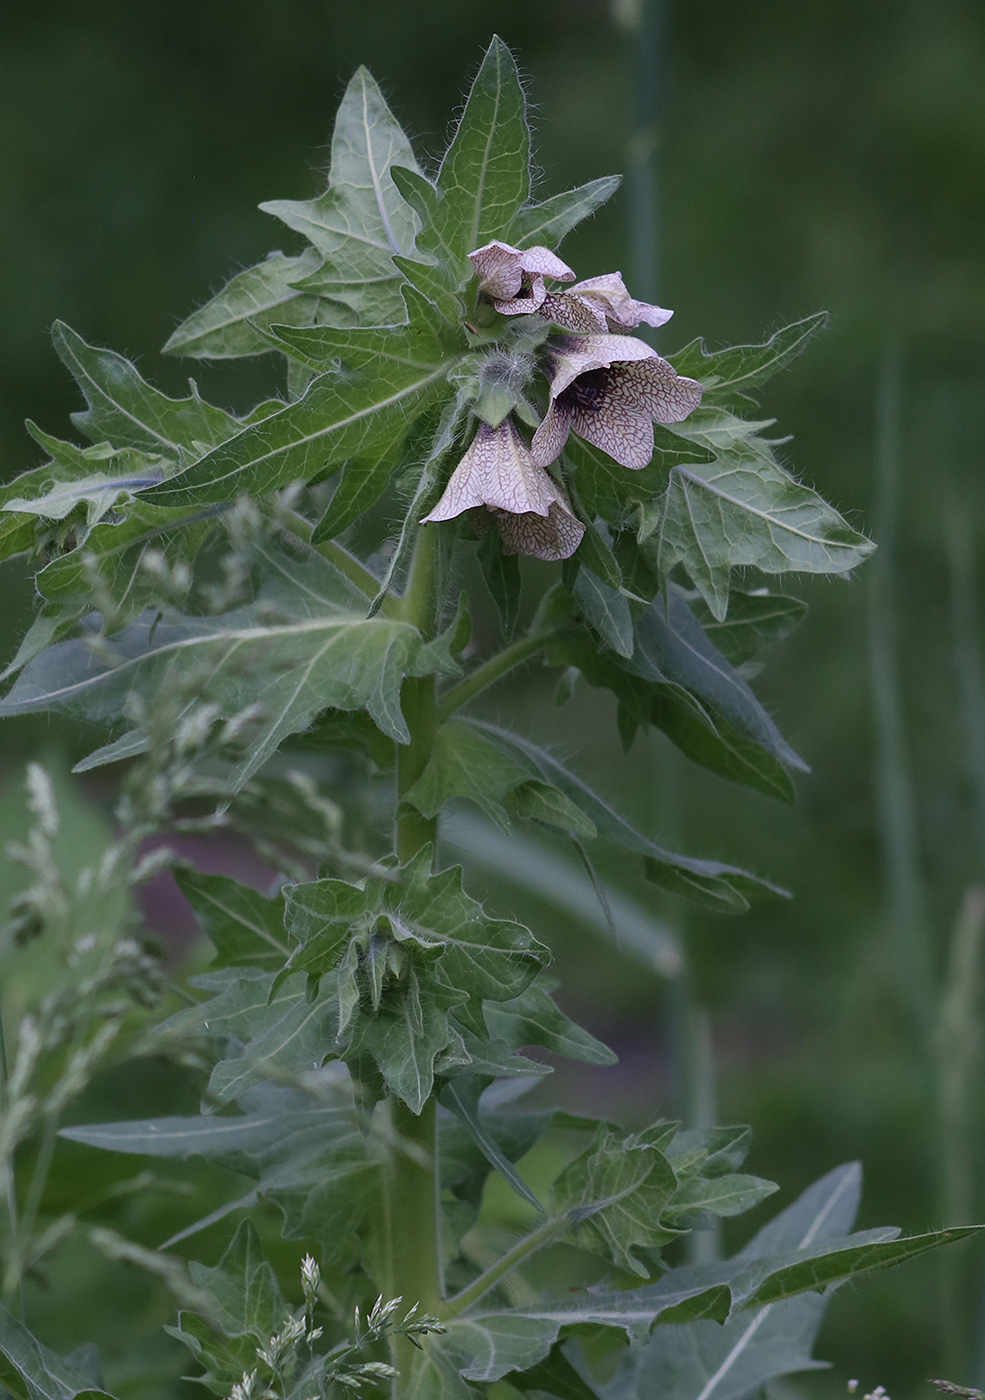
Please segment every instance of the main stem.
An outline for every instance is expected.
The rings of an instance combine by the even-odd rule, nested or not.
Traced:
[[[417,1302],[423,1312],[436,1312],[442,1299],[435,1100],[431,1097],[417,1116],[397,1098],[390,1101],[394,1138],[389,1179],[390,1270],[394,1294],[402,1297],[405,1308]],[[399,747],[397,765],[396,851],[401,864],[405,864],[436,840],[437,820],[425,818],[402,800],[427,766],[438,725],[434,677],[406,678],[402,691],[402,706],[410,734],[410,743]],[[424,527],[419,532],[405,594],[400,606],[402,619],[414,625],[427,640],[433,637],[436,629],[435,559],[435,528]],[[409,1382],[417,1350],[407,1338],[396,1337],[392,1347],[393,1362],[400,1372],[395,1394],[401,1394]]]

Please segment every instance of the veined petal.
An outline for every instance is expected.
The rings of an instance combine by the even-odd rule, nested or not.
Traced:
[[[552,400],[545,416],[535,432],[530,449],[532,458],[538,466],[545,467],[557,459],[566,444],[571,424],[571,414],[567,406]]]
[[[542,318],[563,329],[578,333],[590,334],[607,331],[608,325],[603,311],[577,295],[573,290],[548,294],[538,311]]]
[[[620,366],[617,374],[612,375],[606,397],[608,401],[624,405],[644,414],[660,423],[674,423],[683,421],[700,405],[703,387],[694,380],[677,375],[669,365],[664,370],[665,362],[659,359]]]
[[[678,376],[673,367],[643,342],[633,337],[614,335],[560,337],[549,346],[553,362],[550,408],[530,447],[535,460],[545,464],[554,458],[546,454],[562,447],[569,430],[603,450],[620,464],[636,471],[646,466],[652,457],[654,438],[652,422],[674,423],[682,421],[700,404],[702,389],[696,381]]]
[[[497,240],[493,241],[467,255],[479,280],[480,289],[492,297],[511,299],[519,289],[522,281],[521,251]]]
[[[622,327],[633,328],[643,323],[655,328],[665,324],[673,315],[672,311],[636,300],[630,295],[624,284],[621,273],[617,271],[577,283],[567,295],[579,297],[602,315],[603,329],[605,320]]]
[[[633,470],[641,470],[649,464],[653,453],[654,437],[652,422],[646,412],[608,396],[592,412],[577,408],[572,411],[570,425],[576,434],[599,448],[621,465]]]
[[[511,419],[507,418],[495,429],[480,421],[474,440],[453,473],[438,505],[421,523],[429,523],[451,519],[476,506],[484,506],[514,514],[531,513],[547,518],[552,501],[557,500],[557,489],[543,468],[535,464],[529,451],[523,443]]]
[[[552,503],[547,518],[531,513],[515,515],[504,512],[494,512],[505,555],[525,554],[547,561],[559,561],[570,557],[578,547],[585,532],[585,527],[559,498]]]
[[[509,301],[515,298],[525,280],[548,277],[564,281],[574,280],[575,273],[550,250],[542,246],[521,250],[497,240],[491,242],[468,254],[479,281],[480,289],[495,301]]]
[[[560,337],[554,342],[547,342],[554,363],[550,394],[553,399],[563,392],[581,375],[589,371],[607,368],[614,364],[649,359],[658,360],[668,374],[674,374],[672,367],[644,342],[634,337],[604,334],[573,337]]]
[[[528,283],[525,277],[523,286],[518,290],[520,294],[508,300],[494,299],[493,304],[496,310],[502,314],[508,315],[531,314],[539,310],[547,295],[543,277],[535,276]]]

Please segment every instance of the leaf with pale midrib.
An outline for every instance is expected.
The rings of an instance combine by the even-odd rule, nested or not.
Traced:
[[[257,771],[287,735],[301,731],[324,709],[367,710],[379,727],[400,744],[410,739],[399,701],[404,676],[457,672],[444,640],[426,644],[410,624],[382,617],[365,617],[366,598],[326,561],[313,553],[298,560],[269,545],[255,546],[265,579],[255,603],[220,616],[149,615],[108,640],[112,659],[97,656],[86,638],[57,643],[30,661],[0,706],[0,715],[53,710],[108,724],[118,723],[128,697],[136,692],[151,705],[166,687],[194,674],[201,688],[185,710],[212,699],[228,717],[255,703],[261,707],[249,747],[231,762],[227,782],[234,791]]]

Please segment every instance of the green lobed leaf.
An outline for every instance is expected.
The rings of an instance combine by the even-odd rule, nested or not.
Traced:
[[[679,1233],[663,1219],[663,1212],[678,1190],[677,1176],[663,1151],[673,1136],[677,1125],[661,1124],[638,1135],[619,1135],[600,1125],[590,1146],[563,1170],[553,1187],[553,1211],[555,1215],[567,1214],[576,1225],[575,1244],[602,1254],[622,1269],[648,1279],[653,1268],[635,1254],[638,1248],[657,1249]]]
[[[404,796],[404,800],[428,817],[434,816],[450,801],[456,798],[472,801],[496,823],[508,828],[507,810],[588,838],[596,835],[595,827],[559,789],[542,782],[532,782],[529,765],[519,763],[469,723],[453,719],[442,724],[436,734],[424,772]]]
[[[263,1344],[279,1329],[286,1317],[287,1307],[272,1267],[264,1256],[256,1230],[251,1221],[245,1220],[240,1225],[218,1264],[212,1268],[192,1260],[189,1267],[191,1275],[197,1286],[213,1300],[215,1318],[229,1337],[248,1336]]]
[[[105,1150],[184,1160],[194,1157],[207,1158],[254,1181],[254,1190],[180,1231],[167,1244],[175,1244],[232,1211],[252,1206],[261,1198],[274,1202],[283,1216],[283,1233],[287,1239],[316,1239],[322,1246],[326,1260],[342,1256],[379,1189],[383,1157],[379,1142],[366,1132],[351,1102],[340,1106],[322,1103],[284,1087],[266,1084],[245,1094],[242,1102],[252,1111],[231,1116],[207,1114],[73,1127],[62,1130],[63,1137]]]
[[[542,974],[518,996],[508,1001],[488,1001],[484,1009],[485,1019],[491,1035],[515,1051],[525,1046],[537,1045],[568,1058],[595,1065],[613,1065],[618,1059],[610,1049],[570,1019],[555,1003],[551,994],[557,983]]]
[[[466,255],[495,238],[504,238],[515,215],[529,195],[529,141],[524,96],[513,57],[501,39],[492,38],[433,186],[416,172],[395,174],[396,186],[418,214],[422,224],[413,259],[398,259],[398,266],[422,293],[431,298],[448,321],[459,322],[462,309],[457,294],[474,275]]]
[[[131,501],[135,494],[160,481],[171,468],[164,457],[130,448],[117,449],[103,442],[85,448],[49,436],[28,421],[29,433],[49,452],[50,460],[0,487],[0,559],[34,548],[49,556],[74,547],[91,533],[93,526],[120,501]]]
[[[750,390],[757,387],[785,368],[806,349],[813,337],[826,326],[828,314],[821,311],[779,330],[761,345],[734,346],[718,351],[709,352],[699,338],[668,358],[680,375],[697,379],[703,386],[703,402],[728,405],[740,405],[746,401]]]
[[[309,325],[318,315],[319,301],[316,295],[299,293],[296,284],[320,266],[322,260],[315,249],[309,248],[299,256],[287,256],[275,250],[262,262],[233,276],[219,292],[178,326],[163,346],[163,353],[203,359],[222,359],[266,353],[272,348],[261,332],[273,321]]]
[[[193,382],[189,398],[174,400],[147,385],[131,362],[115,352],[90,346],[63,322],[55,322],[52,333],[56,351],[77,382],[87,402],[87,411],[72,414],[72,422],[96,444],[108,440],[116,449],[128,447],[181,462],[185,453],[197,455],[239,433],[243,424],[232,415],[201,400]]]
[[[228,1037],[228,1057],[220,1059],[211,1073],[207,1092],[213,1101],[222,1104],[237,1101],[247,1092],[273,1080],[288,1084],[317,1069],[332,1055],[338,1032],[338,1008],[332,1000],[308,1001],[303,977],[294,976],[275,989],[274,975],[257,968],[229,968],[194,977],[193,985],[212,995],[210,999],[170,1016],[159,1029],[166,1039],[177,1040]]]
[[[167,1330],[186,1345],[206,1371],[199,1381],[218,1394],[228,1389],[255,1362],[257,1347],[267,1344],[287,1319],[288,1309],[271,1266],[264,1258],[257,1233],[251,1222],[242,1221],[218,1265],[210,1268],[193,1261],[188,1270],[207,1311],[204,1315],[184,1310],[179,1313],[178,1326]]]
[[[573,490],[583,515],[589,520],[600,517],[615,529],[623,529],[634,523],[642,507],[652,507],[666,491],[670,470],[684,463],[709,464],[715,460],[712,450],[700,442],[684,438],[661,424],[654,424],[654,452],[649,464],[640,470],[629,471],[599,449],[573,435],[568,438],[564,455],[574,468]]]
[[[689,600],[689,604],[715,648],[734,666],[741,666],[755,658],[762,649],[786,637],[806,615],[807,604],[798,599],[761,588],[749,593],[731,588],[727,616],[717,620],[699,595]]]
[[[345,373],[331,371],[312,380],[299,400],[238,432],[236,436],[203,456],[168,481],[144,493],[147,499],[158,505],[185,506],[228,501],[240,495],[264,495],[298,480],[312,481],[349,460],[373,452],[384,454],[399,442],[414,421],[439,395],[454,357],[447,355],[441,360],[416,367],[381,361],[370,369]]]
[[[322,709],[367,710],[377,725],[399,743],[410,738],[400,707],[400,690],[404,676],[457,671],[443,639],[426,644],[411,625],[382,617],[365,618],[366,597],[325,560],[312,552],[297,560],[266,543],[253,546],[263,581],[255,602],[220,616],[190,617],[172,613],[148,615],[106,641],[110,655],[84,638],[57,643],[30,661],[0,706],[0,715],[52,709],[106,724],[117,724],[130,694],[141,694],[150,705],[165,687],[194,687],[189,709],[209,699],[228,717],[255,703],[262,709],[251,732],[253,742],[231,765],[228,782],[235,791],[271,756],[286,735],[305,729]],[[122,753],[139,751],[125,744]]]
[[[682,592],[670,584],[663,600],[656,601],[636,624],[636,649],[625,669],[657,684],[654,718],[690,756],[727,775],[785,796],[792,795],[784,770],[788,767],[808,772],[806,764],[786,742],[749,687],[713,645],[691,611]],[[684,707],[687,720],[693,714],[701,727],[719,741],[708,749],[703,735],[695,739],[686,727],[674,723],[674,714]]]
[[[79,1375],[70,1363],[43,1345],[0,1304],[0,1385],[15,1400],[107,1400],[107,1393],[87,1379]]]
[[[443,1070],[471,1063],[461,1033],[485,1039],[484,1001],[508,1001],[523,992],[547,954],[522,925],[490,918],[463,891],[459,866],[430,875],[431,847],[391,879],[368,879],[362,888],[334,879],[293,886],[287,896],[287,927],[300,943],[279,980],[301,970],[312,980],[335,978],[324,995],[335,997],[341,1048],[347,1059],[370,1055],[390,1089],[418,1113],[430,1093],[440,1057]]]
[[[561,1336],[573,1330],[608,1328],[620,1331],[637,1344],[647,1340],[655,1324],[690,1323],[707,1317],[721,1323],[742,1309],[776,1301],[887,1266],[974,1233],[985,1227],[964,1227],[903,1239],[887,1239],[885,1230],[850,1236],[842,1247],[815,1238],[799,1250],[751,1260],[740,1256],[725,1262],[672,1269],[656,1282],[633,1290],[588,1292],[577,1298],[500,1310],[478,1305],[454,1319],[439,1344],[445,1355],[456,1360],[465,1378],[490,1382],[539,1362]]]
[[[334,312],[335,324],[383,325],[404,319],[399,277],[392,255],[411,251],[418,222],[393,181],[392,167],[418,168],[410,142],[393,116],[375,80],[363,66],[350,81],[336,117],[327,190],[318,199],[307,201],[278,200],[265,202],[260,207],[306,237],[322,256],[322,264],[294,282],[304,292],[315,293],[327,303],[325,319]]]
[[[529,767],[530,772],[560,790],[594,824],[600,837],[644,857],[649,877],[674,892],[705,901],[715,907],[741,911],[748,908],[748,895],[767,893],[784,893],[776,887],[734,866],[674,854],[657,845],[637,831],[547,751],[518,736],[483,722],[467,720],[505,753]]]
[[[282,894],[268,900],[251,888],[231,878],[201,873],[189,867],[174,872],[177,884],[193,909],[202,932],[213,944],[216,954],[211,965],[215,969],[233,966],[251,966],[270,971],[279,971],[290,954],[290,943],[284,925],[284,900]]]
[[[542,202],[525,205],[514,216],[504,241],[521,248],[539,245],[555,248],[572,229],[592,214],[616,192],[621,182],[621,175],[596,178],[582,186],[553,196]]]
[[[752,566],[766,573],[847,573],[871,553],[874,545],[850,527],[818,494],[795,480],[774,461],[767,444],[751,435],[755,426],[728,419],[723,425],[716,412],[700,409],[679,429],[699,441],[716,447],[720,436],[729,440],[712,463],[674,466],[660,512],[644,528],[657,530],[656,563],[664,575],[681,563],[718,621],[726,617],[731,569]]]
[[[646,1345],[626,1352],[614,1378],[603,1390],[606,1400],[647,1400],[656,1393],[670,1400],[691,1400],[700,1393],[708,1400],[744,1400],[773,1378],[822,1365],[810,1356],[829,1299],[826,1295],[808,1294],[757,1310],[742,1311],[723,1324],[700,1322],[657,1328]],[[756,1234],[739,1254],[751,1259],[787,1249],[805,1248],[813,1243],[835,1243],[849,1233],[859,1204],[861,1173],[858,1164],[847,1164],[824,1176]]]
[[[36,587],[43,598],[67,608],[74,606],[76,616],[92,609],[92,573],[98,573],[104,601],[108,599],[113,606],[113,626],[117,626],[138,616],[146,607],[158,607],[163,593],[161,573],[184,564],[190,580],[194,559],[216,523],[217,508],[194,511],[156,507],[139,498],[129,503],[124,518],[101,522],[85,534],[78,547],[52,560],[36,576]]]

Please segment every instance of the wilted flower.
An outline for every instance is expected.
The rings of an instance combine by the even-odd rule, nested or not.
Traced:
[[[588,333],[607,332],[611,327],[634,328],[642,323],[658,328],[670,319],[674,312],[631,298],[619,271],[580,282],[565,291],[548,294],[538,309],[543,318],[567,330]]]
[[[510,417],[494,428],[480,421],[474,440],[455,469],[438,504],[422,523],[430,523],[454,518],[469,510],[480,508],[476,523],[480,530],[488,520],[481,508],[491,514],[500,533],[506,554],[527,554],[553,562],[569,557],[579,545],[586,528],[573,514],[563,492],[542,466],[536,465]]]
[[[467,255],[479,279],[479,289],[492,300],[496,310],[505,315],[532,314],[543,304],[547,295],[544,282],[545,276],[566,282],[574,279],[575,273],[546,247],[536,246],[522,251],[496,239]]]
[[[700,404],[702,389],[696,381],[678,376],[673,367],[642,341],[633,337],[614,335],[563,337],[550,344],[553,368],[549,410],[530,443],[533,461],[544,468],[558,457],[571,430],[630,469],[643,469],[652,457],[654,442],[652,422],[673,423],[682,421]]]

